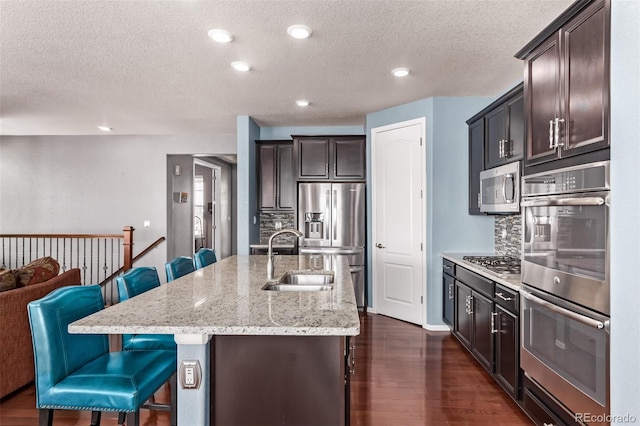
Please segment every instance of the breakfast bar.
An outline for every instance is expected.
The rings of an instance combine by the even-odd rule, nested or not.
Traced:
[[[324,423],[348,424],[349,364],[353,362],[351,353],[352,337],[360,334],[360,325],[348,261],[344,256],[319,255],[275,256],[273,280],[267,280],[268,256],[232,256],[166,284],[77,321],[69,326],[69,333],[114,334],[173,334],[178,348],[178,425],[246,424],[253,418],[278,418],[278,424],[297,424],[307,421],[300,416],[315,416],[314,407],[320,412],[330,412]],[[320,421],[314,418],[308,424]]]

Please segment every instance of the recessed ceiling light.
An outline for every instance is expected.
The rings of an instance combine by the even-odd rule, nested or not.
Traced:
[[[233,40],[233,36],[230,32],[223,29],[212,29],[208,31],[208,36],[215,41],[221,43],[225,43],[229,42]]]
[[[303,107],[309,106],[309,101],[307,100],[297,100],[296,103],[298,106]]]
[[[304,39],[309,37],[312,33],[312,32],[311,28],[305,25],[297,24],[299,25],[293,25],[287,28],[287,33],[293,37],[299,39]]]
[[[244,62],[240,61],[236,61],[231,63],[231,66],[238,71],[245,72],[250,70],[251,69],[250,65]]]
[[[107,132],[112,131],[112,128],[107,126],[97,126],[98,129],[102,131]]]
[[[403,67],[399,68],[396,68],[391,71],[392,74],[397,77],[403,77],[407,76],[410,72],[411,71],[407,68]]]

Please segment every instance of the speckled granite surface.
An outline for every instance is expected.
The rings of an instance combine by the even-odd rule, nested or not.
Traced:
[[[463,261],[463,256],[489,256],[496,255],[496,253],[442,253],[441,256],[471,271],[475,272],[516,291],[520,291],[522,284],[521,279],[521,275],[515,275],[499,274],[483,267],[464,260]]]
[[[275,256],[275,278],[279,277],[287,270],[332,270],[335,275],[333,289],[329,291],[307,292],[274,292],[260,289],[266,282],[267,256],[233,256],[116,305],[72,323],[69,327],[70,333],[90,333],[113,334],[134,333],[236,335],[327,335],[354,336],[360,333],[360,325],[348,261],[341,256]]]

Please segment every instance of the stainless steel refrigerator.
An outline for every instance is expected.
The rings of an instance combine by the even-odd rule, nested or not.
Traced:
[[[303,233],[299,250],[301,254],[336,254],[349,256],[349,261],[358,309],[365,310],[364,292],[365,276],[365,243],[366,239],[365,216],[365,183],[300,183],[298,187],[298,230]]]

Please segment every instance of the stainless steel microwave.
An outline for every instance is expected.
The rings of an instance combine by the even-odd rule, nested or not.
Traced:
[[[488,213],[518,213],[520,210],[520,161],[507,164],[480,172],[480,211]]]

